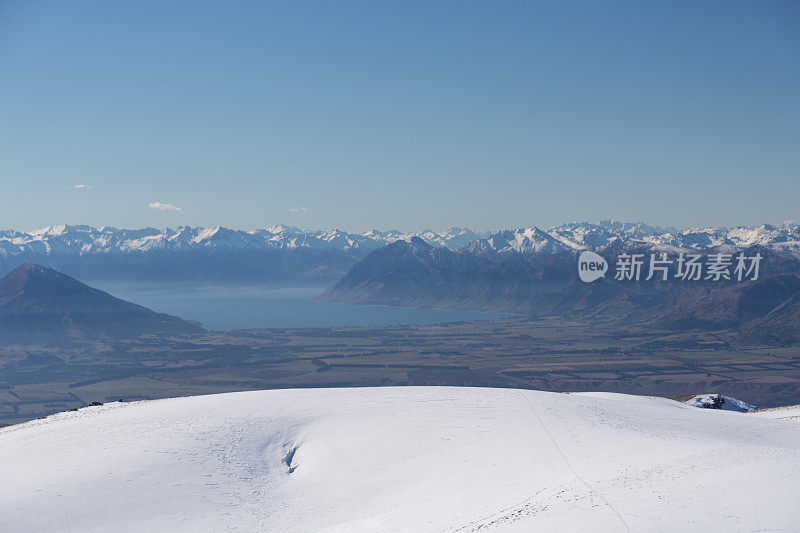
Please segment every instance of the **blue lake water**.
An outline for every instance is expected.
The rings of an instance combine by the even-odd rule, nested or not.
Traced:
[[[502,315],[470,311],[415,309],[375,306],[348,305],[317,301],[313,298],[322,292],[323,288],[271,288],[182,290],[121,287],[99,284],[95,286],[117,297],[149,308],[156,311],[199,322],[208,329],[221,330],[256,328],[278,328],[354,326],[423,325],[460,321],[488,320]]]

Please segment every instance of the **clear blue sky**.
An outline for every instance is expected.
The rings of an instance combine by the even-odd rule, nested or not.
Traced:
[[[760,1],[622,2],[228,2],[0,0],[0,228],[30,229],[60,223],[126,226],[222,225],[240,228],[262,227],[279,221],[306,227],[440,229],[454,224],[489,229],[611,218],[677,226],[800,221],[800,3]],[[147,207],[153,202],[181,207],[180,211]]]

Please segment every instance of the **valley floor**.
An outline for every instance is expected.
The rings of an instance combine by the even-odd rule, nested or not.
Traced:
[[[736,343],[724,332],[677,333],[640,326],[550,317],[538,319],[507,318],[488,321],[424,326],[269,329],[202,334],[179,339],[141,338],[70,347],[18,346],[0,349],[0,425],[18,423],[96,402],[127,401],[239,391],[283,388],[424,385],[506,387],[564,392],[597,391],[668,397],[714,392],[739,398],[762,408],[800,403],[800,346],[747,346]]]
[[[793,531],[800,520],[796,497],[800,489],[800,429],[795,408],[748,414],[698,409],[667,399],[607,393],[568,394],[508,389],[441,387],[389,387],[255,391],[90,407],[0,429],[0,531],[410,531],[453,532],[488,531]]]

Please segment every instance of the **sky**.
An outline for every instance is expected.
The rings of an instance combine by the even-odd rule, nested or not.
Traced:
[[[0,0],[0,228],[24,230],[67,223],[127,227],[197,225],[254,229],[280,222],[308,228],[436,230],[455,225],[484,230],[612,219],[677,227],[800,222],[800,3],[788,1],[552,2],[413,2],[83,1]]]

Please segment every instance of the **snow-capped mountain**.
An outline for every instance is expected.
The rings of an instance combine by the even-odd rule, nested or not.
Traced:
[[[291,249],[296,248],[337,249],[342,250],[366,248],[373,249],[398,240],[409,240],[416,236],[434,245],[458,248],[484,236],[463,228],[451,228],[442,232],[426,231],[415,233],[403,233],[395,230],[385,231],[373,230],[361,233],[350,233],[340,230],[305,230],[290,226],[278,225],[263,229],[247,230],[237,230],[218,226],[209,228],[184,226],[164,229],[147,228],[132,230],[109,227],[73,226],[62,225],[48,227],[27,233],[10,230],[0,231],[0,256],[7,257],[29,251],[45,251],[49,253],[72,253],[82,255],[91,254],[145,252],[158,249],[217,248]]]
[[[548,229],[548,233],[572,249],[582,249],[586,248],[597,249],[619,240],[663,244],[667,243],[673,244],[678,240],[677,236],[679,232],[673,228],[668,229],[652,226],[641,223],[626,223],[614,221],[602,221],[596,224],[581,222],[572,222]]]
[[[613,221],[603,221],[596,224],[588,223],[569,223],[556,227],[550,228],[547,232],[571,248],[576,249],[590,248],[599,249],[618,241],[632,244],[636,243],[655,246],[667,246],[691,249],[702,249],[727,245],[741,248],[757,245],[800,249],[800,225],[790,222],[785,222],[781,225],[739,226],[731,228],[717,227],[690,228],[680,231],[673,228],[662,228],[639,223],[624,223]]]
[[[573,222],[543,230],[533,227],[499,231],[474,240],[461,248],[477,255],[488,256],[518,253],[525,256],[533,256],[588,249],[599,251],[612,247],[642,247],[668,251],[707,249],[726,246],[736,249],[754,246],[762,246],[777,251],[790,251],[800,256],[800,225],[788,222],[778,226],[765,225],[757,226],[740,226],[732,228],[691,228],[681,231],[674,228],[664,228],[638,223],[626,223],[614,221],[602,221],[598,223]],[[440,244],[422,233],[420,237],[433,244]]]
[[[491,249],[497,252],[517,252],[523,254],[553,253],[567,250],[570,248],[559,240],[551,235],[535,227],[512,230],[504,230],[493,234],[488,237],[486,241]],[[475,245],[472,250],[476,250]]]
[[[437,246],[442,246],[454,249],[460,248],[491,234],[488,232],[479,233],[467,228],[452,227],[442,232],[437,232],[430,230],[424,230],[420,232],[402,232],[395,230],[382,231],[372,230],[359,234],[364,237],[381,244],[390,244],[399,240],[410,241],[415,237],[421,238],[428,243]]]
[[[669,399],[606,393],[554,393],[528,390],[445,387],[386,387],[255,391],[96,406],[0,429],[1,531],[190,531],[373,532],[378,531],[453,532],[796,531],[800,518],[800,434],[795,407],[752,414],[695,408]]]

